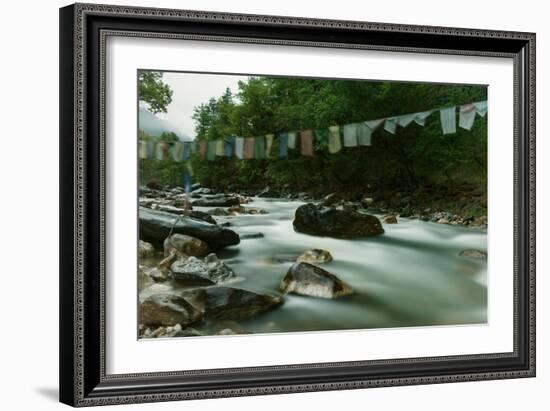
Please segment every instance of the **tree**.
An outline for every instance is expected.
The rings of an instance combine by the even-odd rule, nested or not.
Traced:
[[[381,127],[374,134],[371,147],[344,148],[337,155],[329,155],[325,147],[318,146],[314,158],[301,157],[298,150],[289,150],[287,159],[280,161],[276,155],[264,160],[243,161],[235,159],[217,159],[215,167],[196,156],[193,164],[198,180],[214,187],[226,187],[231,184],[242,187],[285,186],[296,191],[305,191],[317,187],[325,192],[338,191],[348,193],[363,191],[367,187],[408,190],[433,184],[448,187],[466,184],[486,188],[487,142],[487,118],[477,118],[471,131],[458,129],[456,134],[443,136],[438,114],[434,113],[427,120],[425,128],[414,123],[404,128],[399,127],[396,134],[390,134]],[[257,76],[239,83],[239,93],[234,97],[228,90],[220,97],[214,97],[197,107],[194,114],[197,138],[210,140],[223,138],[232,135],[251,137],[286,131],[296,131],[308,128],[315,129],[396,115],[419,112],[434,108],[445,107],[486,99],[488,89],[483,86],[470,86],[424,83],[377,82],[346,80],[331,80]],[[273,142],[272,153],[277,153],[278,138]]]
[[[138,71],[139,99],[141,101],[147,103],[149,111],[154,114],[167,111],[167,106],[171,103],[173,92],[167,84],[162,81],[163,74],[162,72],[148,71]]]

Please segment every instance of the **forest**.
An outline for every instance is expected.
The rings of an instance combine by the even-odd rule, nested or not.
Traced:
[[[196,143],[182,143],[177,135],[168,131],[156,136],[139,133],[140,182],[139,193],[139,338],[198,337],[202,336],[468,324],[487,323],[487,114],[474,104],[473,126],[449,131],[448,123],[461,125],[457,106],[488,100],[486,86],[253,76],[195,106],[193,116]],[[165,113],[172,100],[172,91],[160,75],[143,75],[140,79],[140,99],[155,113]],[[386,122],[374,130],[370,140],[349,144],[350,133],[335,134],[334,127],[391,117],[412,114],[415,120],[393,128]],[[295,148],[280,151],[278,145],[288,149],[289,132],[300,132]],[[416,122],[418,113],[434,110],[424,121]],[[234,151],[224,151],[234,136]],[[209,81],[194,73],[196,83]],[[182,147],[189,147],[187,154],[176,155]],[[181,96],[187,89],[178,87]],[[240,154],[236,142],[242,143]]]
[[[389,197],[397,193],[435,193],[433,199],[442,203],[441,207],[453,208],[455,198],[473,191],[481,201],[469,205],[473,215],[484,214],[487,177],[487,117],[478,117],[470,131],[458,128],[455,134],[443,135],[438,114],[434,113],[428,118],[424,127],[414,124],[390,134],[381,127],[374,132],[371,146],[346,148],[336,154],[329,154],[325,142],[316,141],[314,157],[302,157],[298,151],[289,150],[288,158],[281,159],[276,156],[266,159],[240,160],[236,158],[218,158],[214,164],[194,154],[191,159],[194,180],[218,190],[259,190],[269,187],[272,192],[284,194],[306,192],[317,197],[334,192],[351,199],[371,193]],[[233,135],[247,137],[292,130],[312,129],[317,130],[331,126],[463,104],[487,99],[487,88],[482,86],[441,84],[275,77],[260,76],[239,82],[239,90],[234,95],[229,88],[222,96],[214,97],[194,109],[196,140],[214,140]],[[169,161],[146,160],[140,162],[141,183],[156,182],[162,185],[180,185],[187,165]],[[175,135],[165,135],[159,139],[169,141],[177,139]],[[154,99],[158,111],[162,110],[157,102],[163,98]],[[277,152],[277,138],[272,149]]]

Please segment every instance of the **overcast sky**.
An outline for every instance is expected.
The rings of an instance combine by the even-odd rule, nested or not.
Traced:
[[[158,117],[168,121],[181,130],[183,134],[194,139],[195,135],[194,128],[194,123],[192,117],[194,107],[206,102],[212,97],[220,97],[228,86],[235,94],[238,90],[238,81],[243,80],[247,80],[247,76],[208,74],[197,74],[185,73],[165,72],[163,76],[163,81],[168,84],[173,91],[172,101],[167,108],[167,113],[161,113],[157,114]]]

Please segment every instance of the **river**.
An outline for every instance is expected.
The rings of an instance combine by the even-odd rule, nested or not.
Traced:
[[[288,294],[282,306],[253,318],[238,321],[238,325],[244,332],[257,333],[422,326],[487,323],[487,264],[485,259],[472,259],[459,256],[460,251],[467,249],[487,250],[487,234],[485,230],[400,218],[397,224],[384,224],[385,234],[370,238],[347,240],[312,236],[294,232],[292,224],[295,209],[304,203],[298,201],[258,198],[253,198],[252,202],[244,206],[265,209],[269,214],[215,217],[219,223],[229,221],[232,229],[240,235],[262,233],[262,238],[243,239],[240,244],[222,250],[217,254],[237,273],[238,279],[233,286],[261,292],[277,292],[281,281],[291,264],[276,257],[282,255],[297,255],[309,249],[318,248],[328,250],[335,260],[320,266],[336,275],[352,287],[355,294],[332,300]],[[206,323],[196,328],[207,334],[216,329],[217,325]],[[149,285],[150,281],[142,281],[141,287]],[[198,210],[207,211],[205,207],[194,207]],[[174,287],[171,282],[163,287]]]

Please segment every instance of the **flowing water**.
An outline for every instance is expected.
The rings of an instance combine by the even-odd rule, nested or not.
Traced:
[[[235,272],[240,279],[231,286],[262,292],[277,292],[281,281],[291,264],[276,257],[283,255],[298,255],[309,249],[318,248],[327,250],[332,254],[334,261],[319,265],[352,286],[355,294],[335,299],[326,299],[288,294],[282,306],[250,319],[237,321],[242,331],[255,333],[419,326],[487,323],[487,265],[485,259],[472,259],[459,256],[460,251],[470,248],[486,251],[486,230],[474,229],[399,218],[398,224],[384,225],[385,234],[371,238],[349,240],[310,236],[295,232],[292,225],[295,209],[304,203],[296,201],[255,198],[244,207],[262,208],[270,213],[263,215],[244,215],[215,218],[220,222],[231,221],[231,229],[241,234],[263,233],[263,238],[243,239],[239,245],[227,248],[217,253]],[[202,329],[208,333],[208,323]],[[208,208],[197,207],[204,212]]]

